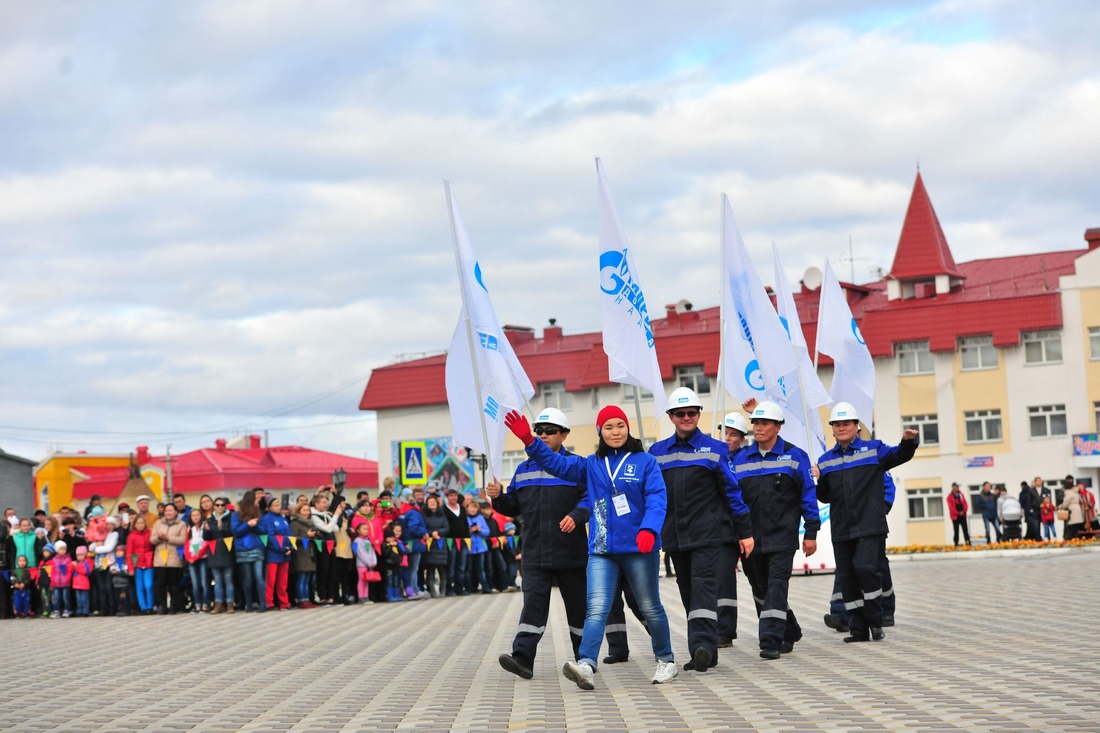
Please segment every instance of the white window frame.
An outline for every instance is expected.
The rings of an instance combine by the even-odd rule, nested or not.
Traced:
[[[964,411],[964,429],[965,443],[969,444],[990,443],[996,443],[1003,442],[1004,431],[1000,409]],[[970,423],[979,423],[982,427],[982,439],[971,439],[969,429]],[[989,425],[996,424],[999,435],[995,438],[989,437]]]
[[[626,384],[622,384],[622,390],[623,400],[632,402],[634,397],[634,385]],[[639,391],[639,398],[642,400],[649,399],[653,399],[653,393],[644,387],[638,387]]]
[[[906,376],[926,375],[934,373],[934,361],[929,346],[929,341],[914,341],[898,342],[894,344],[895,354],[898,361],[898,376]]]
[[[1100,432],[1100,401],[1094,401],[1093,405],[1094,411],[1094,429],[1098,432]]]
[[[1090,360],[1100,360],[1100,326],[1088,326],[1088,332],[1090,352]]]
[[[1057,330],[1044,330],[1042,331],[1031,331],[1022,333],[1022,346],[1024,350],[1024,357],[1025,365],[1059,364],[1063,361],[1061,332]],[[1053,356],[1050,352],[1057,350],[1057,355]]]
[[[552,407],[564,411],[572,410],[572,395],[566,391],[564,381],[538,383],[539,397],[542,403],[544,409]]]
[[[901,421],[902,428],[913,427],[917,429],[920,435],[920,444],[922,447],[927,446],[939,445],[938,414],[923,414],[921,415],[902,416]],[[934,433],[934,438],[929,438],[929,427]]]
[[[989,370],[998,368],[998,358],[997,351],[993,343],[992,335],[958,337],[957,345],[960,355],[960,371],[966,371]],[[968,361],[972,362],[968,366]]]
[[[1029,432],[1031,438],[1038,439],[1065,437],[1068,433],[1068,427],[1065,404],[1055,404],[1051,405],[1028,406]],[[1055,432],[1060,426],[1061,432]],[[1041,425],[1038,430],[1036,428]]]
[[[512,451],[504,451],[502,455],[502,470],[503,476],[499,479],[507,486],[514,476],[517,469],[528,457],[524,450],[514,450]]]
[[[945,515],[945,501],[942,487],[932,487],[917,489],[906,489],[908,516],[909,521],[937,521],[942,522]],[[915,507],[921,508],[914,512]]]
[[[709,395],[711,392],[710,378],[705,374],[703,365],[693,365],[691,366],[677,367],[674,371],[674,379],[679,387],[686,387],[691,389],[699,395]]]

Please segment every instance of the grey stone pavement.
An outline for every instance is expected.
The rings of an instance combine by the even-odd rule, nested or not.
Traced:
[[[685,673],[668,685],[649,684],[653,663],[645,632],[630,618],[631,662],[600,668],[595,692],[582,692],[559,674],[570,648],[558,598],[530,682],[501,671],[496,655],[508,651],[521,603],[520,593],[250,615],[1,621],[0,731],[105,731],[735,731],[1100,731],[1099,553],[1076,550],[894,559],[898,623],[883,642],[850,645],[821,622],[833,580],[831,575],[794,577],[790,601],[806,632],[793,653],[771,662],[759,659],[747,582],[739,578],[742,613],[738,640],[721,654],[718,667],[704,674]],[[684,615],[672,580],[660,580],[679,663],[687,660]]]

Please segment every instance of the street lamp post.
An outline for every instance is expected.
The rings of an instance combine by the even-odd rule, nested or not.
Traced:
[[[337,495],[342,494],[347,478],[347,472],[342,467],[333,471],[331,475],[331,479]]]

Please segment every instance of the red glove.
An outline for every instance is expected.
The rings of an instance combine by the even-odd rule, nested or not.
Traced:
[[[636,538],[636,542],[640,553],[646,554],[652,551],[654,547],[656,539],[655,534],[650,530],[644,529],[639,531]]]
[[[522,441],[525,447],[531,445],[535,439],[531,431],[530,425],[526,417],[521,414],[516,410],[512,410],[505,415],[504,420],[506,427],[518,438]]]

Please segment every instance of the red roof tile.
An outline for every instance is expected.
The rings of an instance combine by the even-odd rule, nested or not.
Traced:
[[[965,277],[955,263],[946,239],[918,171],[889,277],[896,280],[914,280],[929,279],[941,274],[946,274],[956,278]]]

